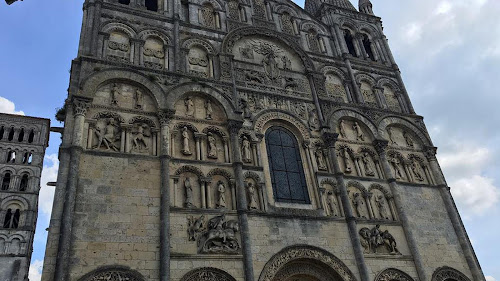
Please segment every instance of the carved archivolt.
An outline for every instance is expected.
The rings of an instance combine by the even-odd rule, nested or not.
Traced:
[[[427,134],[423,132],[409,121],[405,119],[399,117],[393,116],[389,116],[380,121],[378,125],[378,131],[381,137],[382,136],[383,136],[387,130],[388,127],[394,125],[399,125],[404,128],[416,135],[423,144],[427,146],[433,146],[432,141],[431,143],[430,139]]]
[[[132,118],[131,118],[129,122],[130,124],[139,123],[145,123],[149,125],[149,126],[153,128],[157,126],[156,125],[154,121],[148,118],[141,116],[136,116]]]
[[[129,281],[145,281],[144,277],[143,277],[137,272],[131,270],[124,267],[106,267],[94,271],[86,275],[79,279],[79,281],[99,281],[103,280],[122,281],[126,280]]]
[[[375,281],[414,281],[412,277],[400,270],[392,268],[388,268],[390,269],[386,269],[380,273],[379,273],[375,279]]]
[[[356,280],[353,274],[345,264],[332,254],[322,249],[310,246],[303,245],[299,246],[294,246],[286,248],[271,258],[264,268],[259,278],[259,281],[271,281],[289,264],[301,260],[301,261],[308,260],[323,264],[337,273],[340,278],[344,281],[354,281]]]
[[[392,90],[396,92],[400,92],[401,90],[399,86],[396,82],[391,79],[386,78],[382,78],[377,81],[377,87],[380,87],[387,86],[392,89]]]
[[[376,83],[375,79],[371,76],[367,74],[362,74],[364,73],[356,75],[356,82],[361,83],[363,81],[364,81],[371,85],[372,87],[376,85]]]
[[[349,181],[347,184],[348,187],[355,187],[359,189],[363,194],[367,194],[368,193],[366,188],[360,183],[357,181]]]
[[[175,174],[177,176],[178,176],[184,173],[188,172],[196,174],[198,177],[203,178],[204,176],[202,171],[194,166],[188,165],[184,166],[183,166],[176,171]]]
[[[248,171],[248,173],[247,171],[244,175],[245,180],[246,179],[250,178],[253,179],[258,185],[261,181],[260,177],[256,173]]]
[[[133,28],[125,24],[121,23],[106,23],[101,29],[102,32],[109,33],[113,31],[121,31],[128,35],[130,39],[131,38],[135,38],[136,32]]]
[[[112,118],[121,123],[125,123],[125,119],[118,114],[113,112],[100,112],[96,114],[95,114],[93,118],[94,119],[98,120],[104,118]]]
[[[180,122],[176,124],[173,129],[175,131],[179,131],[185,127],[186,127],[193,132],[197,133],[198,132],[199,132],[197,128],[193,125],[189,123],[185,122]]]
[[[211,170],[207,175],[207,177],[211,177],[210,178],[216,175],[220,175],[224,177],[225,179],[229,181],[233,178],[231,174],[226,170],[218,168]]]
[[[346,80],[346,75],[343,71],[338,68],[330,66],[326,66],[322,69],[322,73],[325,75],[329,73],[335,74],[336,75],[344,81]]]
[[[364,115],[358,112],[351,110],[345,109],[341,109],[336,111],[326,119],[329,120],[329,124],[331,128],[338,128],[340,119],[346,119],[346,117],[351,117],[352,119],[356,119],[355,121],[366,126],[370,131],[370,132],[374,138],[378,138],[379,134],[379,133],[384,131],[377,130],[376,126]]]
[[[370,185],[369,189],[368,189],[370,193],[373,189],[377,189],[383,193],[386,197],[387,198],[391,198],[392,196],[390,192],[384,187],[381,185],[377,184],[374,184]]]
[[[186,274],[181,280],[182,281],[236,281],[233,277],[226,272],[219,269],[213,268],[200,268],[192,271]]]
[[[140,32],[138,37],[144,40],[150,37],[154,37],[158,38],[162,40],[164,45],[169,45],[171,41],[171,40],[168,35],[166,35],[161,32],[154,30],[146,30]]]
[[[306,141],[310,139],[310,131],[301,121],[294,117],[286,113],[273,111],[274,112],[268,112],[263,114],[259,116],[255,122],[254,130],[258,133],[264,134],[265,132],[263,130],[266,123],[273,120],[281,120],[286,121],[296,127],[300,131],[302,138]]]
[[[190,38],[183,42],[182,47],[186,49],[190,49],[193,47],[198,46],[206,50],[208,54],[215,54],[216,52],[213,46],[208,42],[204,40],[200,39]]]
[[[210,127],[206,127],[202,132],[205,134],[208,134],[209,132],[213,132],[217,134],[222,138],[228,137],[227,136],[227,134],[219,128],[214,126],[208,126]]]
[[[471,281],[467,276],[457,270],[450,267],[444,267],[438,268],[434,273],[432,277],[432,281],[445,281],[449,280],[458,281]]]

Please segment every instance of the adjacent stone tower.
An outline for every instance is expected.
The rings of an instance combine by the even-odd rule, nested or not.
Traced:
[[[360,12],[347,0],[307,0],[304,10],[288,0],[87,0],[84,4],[84,17],[78,56],[73,62],[67,103],[63,141],[60,150],[60,166],[42,279],[48,281],[132,280],[137,281],[292,281],[296,280],[319,281],[483,281],[484,277],[436,159],[436,152],[421,116],[415,113],[382,29],[381,19],[374,15],[371,1],[359,1]]]
[[[0,280],[19,281],[28,280],[28,273],[33,247],[33,239],[37,220],[38,208],[38,199],[40,188],[40,180],[45,150],[48,145],[50,125],[50,120],[46,119],[6,114],[0,114],[0,241]]]

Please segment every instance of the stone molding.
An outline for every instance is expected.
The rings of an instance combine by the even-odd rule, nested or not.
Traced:
[[[231,275],[224,271],[219,269],[214,268],[210,268],[206,267],[208,268],[199,268],[191,271],[185,275],[181,278],[181,281],[236,281]]]
[[[410,276],[404,272],[400,270],[392,268],[388,268],[390,269],[386,269],[381,272],[376,276],[375,281],[414,281],[414,279]]]
[[[434,272],[431,280],[434,281],[444,281],[448,280],[465,281],[471,281],[467,276],[455,269],[450,267],[444,266],[446,267],[441,267],[439,268]]]
[[[120,266],[105,266],[91,272],[83,276],[82,278],[78,279],[78,281],[89,281],[110,280],[117,280],[140,281],[147,281],[141,274],[126,267]]]

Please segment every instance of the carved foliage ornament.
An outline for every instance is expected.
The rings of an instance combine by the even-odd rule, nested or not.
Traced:
[[[387,269],[382,272],[376,277],[375,281],[415,281],[409,275],[399,270],[395,269]]]
[[[213,268],[201,268],[190,272],[184,276],[181,280],[182,281],[234,281],[236,280],[227,273],[221,270]]]

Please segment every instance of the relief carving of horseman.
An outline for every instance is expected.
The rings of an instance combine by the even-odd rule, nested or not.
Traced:
[[[232,254],[237,253],[240,248],[240,246],[236,236],[236,234],[239,230],[239,223],[233,220],[227,221],[225,215],[220,215],[209,220],[208,224],[208,228],[205,232],[200,235],[198,242],[198,249],[199,253],[210,254]]]

